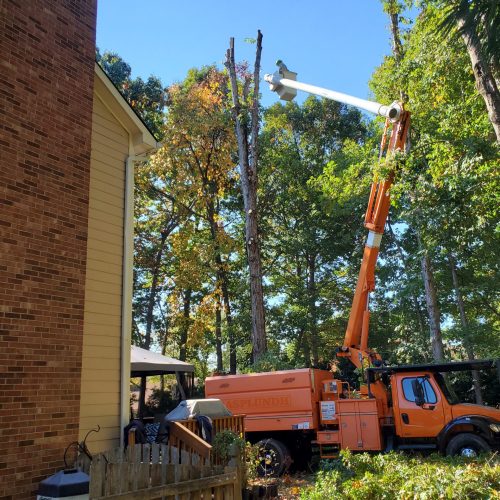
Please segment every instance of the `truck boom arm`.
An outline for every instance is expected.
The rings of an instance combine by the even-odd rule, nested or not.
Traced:
[[[364,224],[369,231],[364,250],[362,262],[343,345],[338,355],[342,357],[348,357],[356,367],[362,367],[364,357],[370,364],[381,357],[368,347],[369,319],[369,293],[375,289],[375,269],[381,240],[390,206],[389,190],[393,182],[395,172],[392,169],[384,180],[375,179],[372,184]],[[300,90],[345,104],[351,105],[386,118],[385,126],[380,148],[380,158],[392,156],[398,151],[404,151],[410,122],[410,115],[399,102],[395,102],[388,106],[296,81],[297,73],[290,71],[282,62],[278,60],[279,71],[272,75],[266,74],[264,78],[270,85],[271,90],[276,91],[283,100],[291,100],[295,97],[296,91]]]
[[[263,79],[270,84],[270,89],[276,92],[285,100],[291,100],[296,94],[296,92],[286,93],[291,89],[295,91],[300,90],[308,93],[353,106],[383,117],[388,118],[393,122],[398,121],[402,110],[401,104],[396,101],[389,106],[351,96],[350,95],[300,82],[292,79],[297,74],[286,69],[272,74],[266,74]],[[282,73],[287,72],[291,78],[286,78]]]

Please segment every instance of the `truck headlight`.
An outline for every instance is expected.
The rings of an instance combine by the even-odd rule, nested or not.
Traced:
[[[492,431],[496,433],[500,433],[500,424],[490,424],[489,426]]]

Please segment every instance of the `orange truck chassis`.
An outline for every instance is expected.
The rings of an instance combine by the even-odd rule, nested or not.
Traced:
[[[262,373],[208,377],[205,388],[206,397],[219,398],[232,412],[245,414],[245,430],[247,439],[255,443],[259,442],[269,453],[269,473],[279,475],[294,461],[300,466],[309,461],[315,446],[321,458],[334,458],[342,448],[357,451],[381,451],[387,449],[437,450],[444,453],[474,456],[491,449],[500,449],[500,410],[487,406],[459,403],[442,374],[451,371],[499,368],[499,361],[486,360],[481,361],[406,366],[370,368],[366,370],[367,382],[355,396],[346,382],[332,378],[332,372],[316,369],[302,369]]]

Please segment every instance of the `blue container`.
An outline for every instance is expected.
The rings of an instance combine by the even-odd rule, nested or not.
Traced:
[[[78,500],[87,500],[89,497],[89,475],[75,469],[62,470],[47,478],[41,482],[38,491],[37,500],[50,500],[55,499]]]

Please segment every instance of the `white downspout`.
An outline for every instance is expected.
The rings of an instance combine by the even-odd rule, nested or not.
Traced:
[[[134,163],[146,161],[147,156],[137,156],[130,153],[125,162],[125,196],[123,244],[122,279],[122,308],[121,341],[120,384],[120,444],[124,446],[123,428],[129,423],[130,417],[130,361],[131,339],[132,313],[133,287],[133,264],[134,242]],[[133,146],[129,145],[129,152],[133,152]],[[162,146],[158,142],[157,147]]]
[[[136,143],[141,143],[151,148],[140,156],[135,155],[134,138],[129,131],[128,156],[125,160],[125,181],[123,241],[122,277],[121,320],[120,373],[120,444],[124,444],[123,428],[129,423],[130,411],[130,360],[133,288],[134,216],[134,163],[146,161],[148,156],[163,146],[160,142],[156,141],[151,133],[151,139],[145,138],[143,134],[137,138]],[[129,130],[129,126],[120,118],[106,102],[102,100],[103,104],[125,130]],[[109,89],[113,94],[114,87],[111,83]],[[96,72],[104,74],[99,68]]]
[[[122,305],[121,344],[121,354],[120,377],[121,384],[120,391],[120,445],[124,446],[123,428],[129,423],[130,417],[130,356],[132,312],[133,272],[133,244],[134,222],[134,163],[142,158],[133,155],[129,155],[126,160],[125,165],[124,227],[123,240]]]

